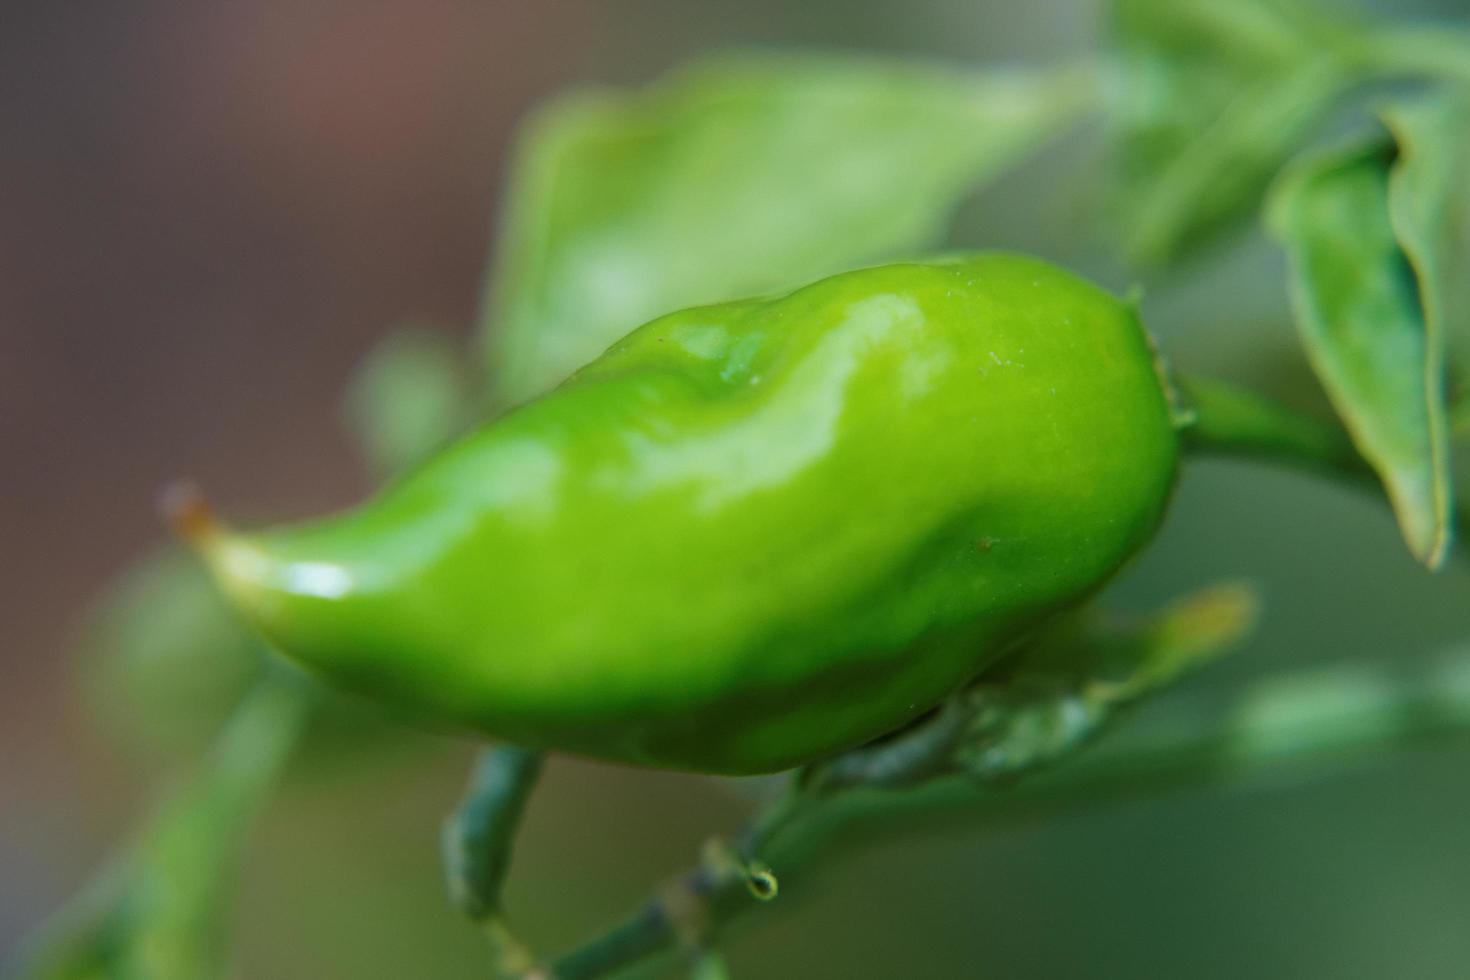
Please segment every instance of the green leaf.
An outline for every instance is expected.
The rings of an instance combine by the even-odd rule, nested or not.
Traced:
[[[777,290],[853,266],[928,246],[940,237],[949,209],[1058,129],[1090,98],[1091,81],[1075,74],[981,73],[875,59],[829,56],[746,56],[712,59],[673,74],[643,92],[587,93],[561,99],[539,114],[526,130],[507,193],[509,213],[499,244],[483,332],[492,349],[496,400],[512,404],[549,389],[636,325],[674,309]]]
[[[389,335],[363,362],[349,387],[344,408],[347,422],[364,456],[380,475],[395,473],[420,460],[458,432],[469,416],[469,386],[461,353],[451,339],[423,328],[407,327]]]
[[[1242,582],[1228,582],[1201,589],[1143,617],[1121,617],[1090,607],[1043,635],[1039,642],[1006,667],[1002,676],[1008,681],[1064,681],[1070,684],[1100,684],[1108,690],[1110,700],[1132,699],[1167,685],[1225,653],[1249,633],[1257,618],[1259,599],[1254,588]]]
[[[1128,250],[1139,262],[1165,264],[1208,242],[1255,210],[1271,179],[1354,81],[1350,63],[1359,33],[1299,5],[1273,0],[1118,0],[1113,29],[1122,86],[1116,137],[1119,172],[1115,207],[1126,234]]]
[[[1249,633],[1257,618],[1258,600],[1254,589],[1242,583],[1225,583],[1189,595],[1139,620],[1110,620],[1090,608],[1044,635],[1039,642],[997,673],[983,678],[972,694],[979,708],[954,750],[955,761],[969,776],[983,780],[1012,779],[1051,765],[1089,745],[1128,708],[1223,655]]]
[[[697,957],[689,974],[689,980],[730,980],[730,974],[724,959],[719,953],[712,951],[702,951]]]
[[[239,868],[248,831],[300,732],[312,694],[292,678],[273,678],[258,685],[242,703],[199,773],[165,802],[129,848],[27,944],[12,975],[18,980],[206,980],[223,974],[223,950],[235,876]]]
[[[949,701],[926,720],[891,737],[807,767],[800,785],[807,792],[825,795],[855,787],[911,787],[959,772],[977,780],[1008,782],[1050,766],[1088,746],[1129,707],[1224,654],[1248,634],[1256,620],[1258,601],[1254,589],[1242,583],[1225,583],[1185,597],[1144,618],[1110,618],[1090,606],[1048,626],[1019,654],[982,675],[974,686]]]
[[[1386,105],[1380,113],[1398,145],[1398,156],[1390,175],[1389,192],[1390,217],[1396,236],[1417,278],[1429,341],[1429,384],[1438,384],[1442,371],[1440,353],[1448,349],[1470,354],[1470,93],[1444,89],[1432,96]]]
[[[1397,241],[1389,214],[1390,149],[1375,143],[1316,154],[1294,165],[1272,192],[1267,221],[1291,257],[1290,290],[1298,328],[1311,362],[1357,446],[1384,482],[1410,550],[1430,568],[1441,564],[1451,540],[1452,499],[1439,351],[1428,334],[1413,272]]]
[[[1362,53],[1365,63],[1379,76],[1387,79],[1447,82],[1461,86],[1470,85],[1470,25],[1446,20],[1383,24],[1372,32]]]
[[[117,580],[92,616],[81,642],[82,672],[90,704],[110,732],[140,746],[148,754],[181,759],[215,736],[219,726],[260,673],[267,654],[265,645],[232,610],[195,557],[168,547],[138,561]]]

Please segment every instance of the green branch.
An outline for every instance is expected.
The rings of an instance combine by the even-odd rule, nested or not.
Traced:
[[[1200,454],[1266,461],[1331,477],[1382,496],[1378,477],[1341,427],[1298,413],[1246,388],[1218,380],[1196,377],[1173,379],[1191,415],[1181,432],[1187,450]],[[1454,429],[1458,434],[1470,428],[1470,413],[1463,404],[1452,412]],[[1456,524],[1470,531],[1470,503],[1457,501],[1454,507]],[[1470,542],[1462,536],[1455,541],[1461,556],[1470,559]]]
[[[7,976],[22,980],[70,980],[98,976],[148,977],[152,980],[203,980],[223,973],[223,949],[234,882],[249,831],[300,738],[314,697],[298,677],[273,674],[259,682],[237,707],[197,774],[168,797],[131,845],[34,938]]]
[[[451,900],[469,919],[483,929],[496,949],[498,973],[508,976],[523,976],[533,969],[534,957],[507,925],[502,907],[502,886],[510,864],[513,845],[530,794],[540,776],[544,753],[507,744],[483,750],[476,762],[464,800],[445,822],[442,837],[443,860]]]
[[[741,845],[791,879],[836,843],[921,817],[952,814],[968,819],[1033,816],[1224,781],[1238,782],[1292,767],[1318,772],[1400,749],[1470,736],[1470,654],[1461,654],[1411,679],[1347,666],[1266,680],[1234,700],[1224,711],[1179,711],[1180,722],[1145,735],[1139,734],[1016,785],[956,776],[897,791],[870,787],[805,805],[778,802]],[[743,880],[705,864],[684,874],[622,924],[555,961],[551,975],[558,980],[584,980],[611,975],[684,944],[682,919],[701,918],[711,934],[760,905],[750,899]]]
[[[1185,400],[1190,419],[1180,431],[1187,450],[1234,457],[1269,461],[1359,481],[1374,481],[1373,471],[1355,449],[1347,433],[1340,427],[1294,412],[1250,390],[1223,381],[1198,377],[1177,377],[1174,384]]]

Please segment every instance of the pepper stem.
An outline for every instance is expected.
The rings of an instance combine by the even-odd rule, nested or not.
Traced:
[[[1185,449],[1191,453],[1267,461],[1343,479],[1347,483],[1377,492],[1382,486],[1372,466],[1356,449],[1348,433],[1341,426],[1298,413],[1254,391],[1226,382],[1194,376],[1174,379],[1189,411],[1187,423],[1180,431]],[[1455,503],[1455,522],[1462,527],[1470,527],[1470,502],[1462,501]],[[1470,536],[1456,541],[1461,557],[1470,560]]]

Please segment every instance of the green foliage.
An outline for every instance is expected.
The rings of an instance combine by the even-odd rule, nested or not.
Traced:
[[[1163,264],[1189,252],[1249,215],[1275,172],[1354,81],[1348,56],[1353,32],[1299,4],[1277,0],[1121,0],[1115,6],[1113,28],[1122,82],[1114,125],[1120,162],[1113,203],[1125,230],[1128,251],[1145,264]]]
[[[1202,668],[1237,645],[1255,625],[1260,601],[1255,589],[1246,583],[1224,583],[1190,594],[1153,613],[1140,617],[1118,617],[1089,606],[1069,627],[1044,638],[1009,666],[1004,677],[1046,684],[1060,679],[1097,688],[1095,696],[1116,708],[1164,688],[1189,673]]]
[[[698,956],[689,974],[689,980],[730,980],[730,974],[725,964],[724,958],[715,952],[705,951]]]
[[[1079,752],[1136,703],[1205,665],[1237,645],[1255,624],[1258,601],[1253,589],[1243,584],[1225,584],[1188,596],[1147,617],[1121,620],[1088,608],[1052,627],[1017,656],[982,675],[976,684],[932,721],[889,742],[809,767],[801,784],[819,797],[855,787],[906,787],[955,774],[986,781],[1012,780],[1035,773]]]
[[[1447,436],[1438,354],[1428,336],[1411,269],[1394,233],[1389,216],[1389,151],[1374,142],[1305,159],[1290,171],[1273,193],[1270,223],[1292,257],[1292,297],[1303,342],[1316,369],[1362,453],[1382,475],[1410,548],[1426,565],[1439,565],[1449,545],[1451,517]]]
[[[981,72],[858,57],[769,55],[708,58],[636,93],[586,93],[565,97],[541,112],[526,129],[506,196],[509,213],[500,237],[483,333],[494,350],[495,400],[513,405],[550,388],[638,324],[672,310],[783,289],[855,266],[935,244],[954,205],[1069,121],[1086,98],[1086,76]]]
[[[1293,462],[1357,481],[1366,472],[1386,485],[1413,554],[1436,566],[1452,545],[1448,418],[1470,419],[1470,399],[1450,403],[1470,342],[1470,31],[1374,23],[1294,0],[1117,0],[1111,23],[1111,74],[1087,67],[1008,73],[871,58],[820,55],[718,56],[695,63],[637,92],[584,92],[554,101],[525,128],[517,152],[478,340],[490,357],[490,391],[472,390],[483,370],[439,334],[410,330],[391,337],[365,363],[344,408],[368,464],[381,476],[407,468],[461,430],[482,405],[515,405],[552,387],[639,323],[678,308],[766,292],[939,244],[952,210],[1101,100],[1117,156],[1108,187],[1115,237],[1140,266],[1162,274],[1262,214],[1290,257],[1289,285],[1301,340],[1349,435],[1215,382],[1182,382],[1190,447]],[[715,919],[745,890],[755,848],[787,877],[843,813],[904,814],[1032,777],[1067,799],[1116,784],[1224,772],[1281,758],[1369,749],[1467,725],[1465,671],[1407,685],[1392,677],[1341,672],[1266,687],[1225,722],[1205,718],[1173,747],[1146,746],[1132,757],[1073,759],[1144,699],[1209,661],[1250,627],[1255,603],[1249,591],[1227,586],[1128,624],[1087,611],[992,671],[939,712],[868,746],[806,767],[742,841],[742,860],[680,880]],[[224,724],[218,747],[101,878],[32,945],[21,975],[39,980],[210,978],[221,973],[230,884],[248,826],[318,699],[302,680],[258,682],[268,650],[234,617],[195,563],[167,550],[138,563],[105,600],[85,639],[88,680],[98,712],[154,753],[189,757]],[[513,833],[538,757],[508,748],[490,757],[445,834],[455,901],[494,928]],[[694,953],[695,976],[724,977],[723,960],[668,915],[667,894],[624,927],[559,961],[558,977],[597,976],[676,941]],[[346,744],[372,752],[368,727],[345,712]],[[1316,137],[1345,128],[1358,139],[1321,150]],[[527,953],[501,935],[505,962]]]
[[[1464,271],[1470,268],[1470,90],[1446,89],[1411,100],[1400,100],[1386,105],[1380,111],[1397,145],[1397,158],[1390,178],[1389,207],[1396,236],[1415,273],[1423,309],[1430,352],[1434,357],[1429,366],[1429,381],[1434,382],[1444,350],[1453,350],[1462,358],[1470,354],[1470,276]]]
[[[991,779],[1019,777],[1069,757],[1111,725],[1125,709],[1212,661],[1239,643],[1254,625],[1258,600],[1248,585],[1221,585],[1178,601],[1153,615],[1137,621],[1111,621],[1094,611],[1085,612],[1071,628],[1047,637],[990,684],[983,682],[977,693],[983,702],[956,754],[962,770],[972,776]]]
[[[1353,20],[1297,0],[1255,0],[1226,4],[1198,0],[1118,0],[1113,30],[1121,83],[1114,125],[1118,163],[1114,205],[1131,253],[1143,263],[1164,266],[1198,249],[1257,210],[1275,180],[1268,224],[1292,255],[1291,294],[1301,337],[1318,375],[1363,454],[1385,481],[1411,551],[1432,568],[1443,561],[1453,535],[1445,361],[1449,338],[1466,335],[1470,308],[1470,277],[1455,272],[1470,256],[1470,194],[1463,176],[1470,144],[1470,116],[1457,89],[1470,70],[1470,35],[1453,29],[1419,29]],[[1311,141],[1329,120],[1352,120],[1375,90],[1407,79],[1429,88],[1382,110],[1397,145],[1373,130],[1366,149],[1318,151]],[[1278,180],[1291,157],[1304,157]]]
[[[95,714],[144,755],[175,759],[190,757],[211,738],[261,670],[267,647],[220,595],[197,560],[175,548],[165,548],[139,561],[118,579],[89,621],[82,643],[84,681]]]
[[[363,455],[378,475],[388,475],[408,467],[445,442],[467,423],[472,402],[467,368],[456,344],[442,334],[409,326],[387,336],[363,361],[347,393],[344,405],[345,420]]]
[[[785,875],[800,869],[845,822],[899,817],[960,797],[972,806],[998,790],[1043,773],[1091,743],[1141,699],[1206,664],[1237,643],[1255,622],[1255,594],[1243,585],[1223,585],[1190,596],[1153,615],[1125,623],[1084,612],[1002,667],[991,671],[927,719],[871,746],[805,767],[794,776],[786,794],[762,812],[733,853],[724,847],[707,847],[701,865],[665,888],[656,900],[624,924],[553,961],[551,973],[561,980],[578,980],[615,974],[673,944],[701,951],[734,916],[774,897],[771,891],[752,888],[752,874],[771,874],[749,855],[766,855]],[[1065,769],[1056,774],[1051,790],[1076,778]],[[1096,779],[1097,771],[1080,770],[1083,783]]]
[[[289,754],[303,724],[310,697],[294,678],[276,676],[259,684],[244,701],[217,746],[192,780],[168,797],[134,843],[24,950],[14,975],[32,980],[204,980],[221,975],[234,879],[242,859],[247,829]]]

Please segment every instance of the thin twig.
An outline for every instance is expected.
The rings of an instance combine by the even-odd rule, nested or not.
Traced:
[[[510,745],[500,745],[484,750],[477,760],[463,801],[445,822],[442,837],[443,860],[451,901],[472,921],[481,926],[496,951],[498,972],[504,976],[534,975],[534,957],[509,926],[502,911],[501,890],[510,864],[513,843],[530,794],[540,775],[544,757],[541,752]]]

